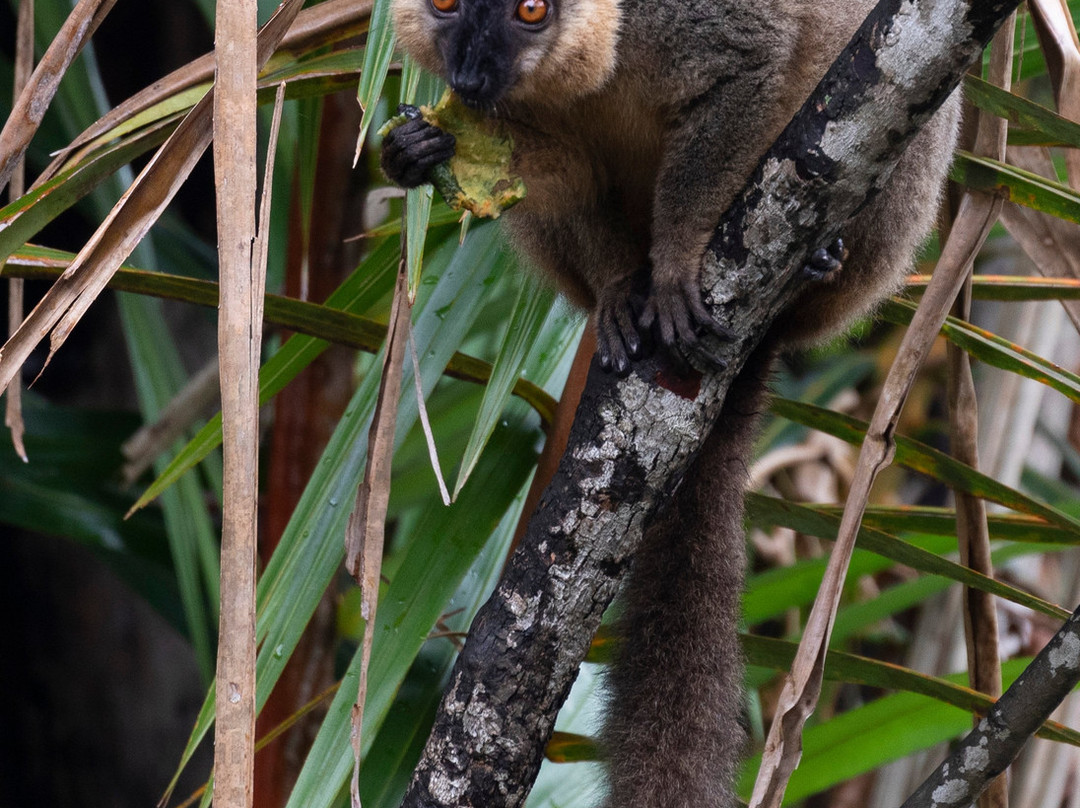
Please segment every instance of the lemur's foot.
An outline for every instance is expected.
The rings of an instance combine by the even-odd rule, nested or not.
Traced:
[[[807,263],[803,266],[802,271],[806,278],[813,281],[820,281],[825,279],[842,268],[843,261],[847,258],[848,252],[843,243],[842,239],[838,237],[827,247],[814,250]]]
[[[595,317],[597,337],[597,356],[603,369],[621,376],[626,375],[630,371],[631,360],[639,358],[645,354],[645,346],[637,325],[636,309],[640,308],[634,295],[615,293],[605,296],[597,302]]]
[[[385,135],[382,148],[381,165],[384,172],[391,181],[405,188],[416,187],[428,181],[428,173],[435,166],[450,159],[454,154],[455,138],[422,118],[418,109],[409,105],[399,105],[398,112],[410,118],[406,122],[393,128]]]
[[[671,353],[685,357],[687,352],[700,355],[716,368],[726,367],[726,361],[709,350],[700,338],[707,334],[724,341],[731,341],[735,336],[727,327],[716,320],[704,304],[698,279],[694,278],[672,284],[658,284],[654,281],[649,298],[639,320],[642,329],[651,329],[657,334],[660,344]]]

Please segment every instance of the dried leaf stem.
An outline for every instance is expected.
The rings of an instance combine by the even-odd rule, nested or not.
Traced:
[[[214,53],[209,53],[188,63],[150,85],[111,109],[64,148],[36,181],[35,187],[56,174],[75,151],[157,103],[212,78],[214,67]],[[295,52],[328,44],[358,35],[366,29],[373,0],[326,0],[318,5],[301,11],[280,41],[280,50]]]
[[[0,352],[0,389],[13,379],[36,345],[51,331],[50,356],[57,350],[115,272],[156,221],[190,173],[212,139],[213,91],[194,107],[149,162],[67,269],[30,313]],[[296,17],[302,2],[286,0],[263,27],[258,36],[258,66],[264,65]]]
[[[1059,114],[1075,122],[1080,122],[1080,43],[1066,0],[1030,0],[1029,7],[1042,50],[1046,56],[1048,71],[1053,85]],[[1080,150],[1065,149],[1065,158],[1070,186],[1075,189],[1080,187]]]
[[[0,191],[6,186],[38,128],[68,68],[115,4],[116,0],[79,0],[50,44],[37,67],[15,101],[10,115],[0,133]]]
[[[251,808],[254,796],[254,741],[256,708],[255,575],[257,532],[258,463],[258,374],[262,324],[261,312],[265,275],[256,261],[256,96],[257,60],[256,37],[257,5],[256,0],[218,0],[216,14],[215,51],[217,62],[213,108],[214,157],[220,282],[219,341],[224,469],[221,554],[221,600],[216,680],[214,768],[214,804],[220,808]]]
[[[30,81],[33,69],[34,47],[34,0],[20,0],[17,23],[13,91],[14,98],[16,102]],[[17,376],[7,385],[5,407],[5,424],[9,429],[14,449],[23,462],[28,461],[24,443],[25,426],[22,414],[21,397],[21,379]],[[23,320],[24,306],[24,280],[12,278],[9,282],[8,316],[9,324],[9,335],[13,334]],[[9,195],[12,202],[21,197],[25,190],[25,158],[21,155],[15,163],[10,178]]]
[[[406,348],[409,338],[410,311],[407,288],[408,284],[406,241],[403,228],[402,249],[387,335],[379,394],[370,430],[367,465],[345,533],[346,568],[362,589],[361,617],[365,620],[357,698],[352,708],[350,739],[354,755],[350,794],[352,808],[360,808],[359,777],[362,740],[361,730],[379,589],[395,432]]]
[[[996,606],[993,595],[965,586],[963,612],[970,684],[973,688],[993,697],[1000,696],[1002,687]],[[979,468],[978,437],[978,408],[969,355],[950,341],[947,346],[949,377],[948,391],[951,452],[955,458],[975,469]],[[956,501],[958,546],[962,563],[988,577],[994,576],[985,503],[981,498],[959,490],[954,492]],[[992,43],[989,73],[990,82],[1007,90],[1011,84],[1012,55],[1016,16],[1015,12],[997,33]],[[1007,121],[980,110],[974,148],[975,153],[1001,160],[1005,157]],[[1008,780],[998,777],[979,798],[978,808],[1008,808]],[[970,313],[972,267],[968,267],[964,287],[954,307],[954,314],[967,321]]]

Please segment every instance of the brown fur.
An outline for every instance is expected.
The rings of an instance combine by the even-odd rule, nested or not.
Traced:
[[[598,311],[600,345],[614,334],[602,315],[627,312],[630,291],[648,279],[652,306],[663,312],[685,309],[688,295],[698,295],[700,264],[713,229],[759,160],[873,5],[873,0],[554,0],[556,21],[516,56],[514,83],[491,112],[505,121],[515,137],[515,169],[524,177],[529,195],[505,217],[515,243],[578,304]],[[898,287],[918,244],[932,225],[956,130],[958,99],[952,99],[913,142],[882,193],[842,233],[850,255],[835,276],[810,288],[780,321],[729,392],[723,414],[693,470],[664,515],[649,529],[625,590],[622,650],[610,676],[609,716],[602,736],[610,763],[609,808],[727,808],[735,803],[730,788],[745,738],[738,721],[742,703],[742,663],[735,631],[743,571],[742,491],[772,349],[835,334]],[[394,0],[399,42],[426,67],[447,76],[439,51],[433,45],[428,0]]]

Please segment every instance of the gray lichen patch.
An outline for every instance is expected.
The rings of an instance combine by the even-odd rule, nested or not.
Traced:
[[[1048,657],[1051,667],[1056,673],[1059,668],[1064,667],[1069,670],[1077,670],[1080,666],[1080,641],[1075,632],[1070,632],[1064,636],[1058,647],[1051,649]]]
[[[477,683],[462,720],[462,727],[470,738],[474,740],[476,750],[481,754],[492,754],[496,752],[503,728],[503,723],[496,709],[483,696],[483,686]]]
[[[971,747],[964,750],[961,762],[961,771],[981,770],[989,765],[988,739],[984,737],[980,739],[977,747]]]
[[[953,778],[945,781],[934,790],[932,796],[935,804],[944,805],[962,805],[969,799],[970,791],[970,786],[965,780],[958,778]]]
[[[529,633],[536,621],[540,599],[539,593],[527,598],[516,592],[512,592],[505,600],[506,606],[514,618],[507,634],[506,642],[509,647],[514,648],[522,641],[528,641]]]
[[[653,427],[647,430],[624,430],[630,449],[645,471],[654,471],[659,464],[666,466],[675,452],[674,447],[684,446],[688,439],[699,440],[703,437],[705,430],[701,406],[694,400],[685,398],[669,390],[648,385],[636,375],[631,375],[619,385],[618,391],[620,402],[627,413],[635,413],[635,422],[648,422]]]
[[[465,775],[455,778],[450,776],[441,768],[436,768],[431,771],[427,784],[429,792],[440,804],[447,805],[458,804],[464,794],[469,783],[469,778]]]

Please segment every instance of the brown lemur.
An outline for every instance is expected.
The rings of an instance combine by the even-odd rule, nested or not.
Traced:
[[[593,312],[601,365],[626,373],[650,331],[665,345],[693,346],[702,330],[723,334],[703,304],[699,273],[712,231],[758,162],[873,6],[870,0],[392,0],[398,41],[421,65],[441,76],[465,103],[505,122],[514,139],[513,168],[525,181],[528,196],[504,215],[512,240],[572,301]],[[733,805],[732,783],[746,739],[740,724],[743,670],[736,630],[744,562],[742,499],[755,422],[775,350],[835,334],[896,290],[933,222],[956,131],[960,102],[953,96],[911,144],[883,190],[842,230],[842,244],[806,252],[813,282],[776,324],[730,388],[722,415],[674,500],[647,531],[622,596],[621,649],[608,677],[609,711],[601,737],[610,773],[607,803],[612,808],[682,808]],[[429,169],[453,154],[454,137],[417,118],[391,131],[383,145],[383,169],[392,180],[408,187],[424,182]]]

